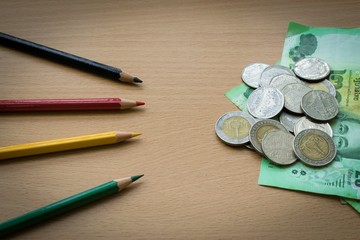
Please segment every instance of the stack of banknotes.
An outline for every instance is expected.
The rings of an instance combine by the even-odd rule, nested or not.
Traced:
[[[296,63],[306,58],[312,57],[324,60],[330,67],[330,74],[327,78],[335,88],[335,96],[339,106],[339,111],[336,117],[329,122],[332,133],[332,139],[336,147],[336,154],[335,159],[325,166],[315,167],[300,161],[296,161],[289,165],[282,165],[276,164],[264,157],[262,159],[258,183],[262,185],[316,193],[340,196],[342,203],[348,204],[360,213],[360,86],[360,28],[330,28],[305,26],[294,22],[290,22],[286,36],[281,61],[277,64],[293,69]],[[243,83],[224,94],[225,96],[241,110],[246,112],[248,99],[254,89]]]

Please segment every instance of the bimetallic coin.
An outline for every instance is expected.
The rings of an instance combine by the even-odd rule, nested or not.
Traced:
[[[301,103],[301,107],[305,114],[311,118],[316,120],[323,121],[327,121],[331,119],[335,118],[338,113],[339,109],[339,106],[337,101],[335,97],[328,93],[324,91],[318,90],[312,90],[303,96]]]
[[[294,69],[294,73],[299,77],[305,80],[312,81],[317,81],[325,78],[329,75],[330,71],[330,68],[328,64],[324,61],[318,58],[312,57],[306,57],[295,63]]]
[[[270,85],[271,80],[276,76],[284,74],[295,76],[295,74],[289,68],[279,65],[271,65],[266,68],[263,71],[260,78],[260,86],[265,87],[269,87]]]
[[[260,87],[252,92],[249,97],[247,103],[247,109],[251,115],[257,118],[271,118],[277,115],[282,109],[284,105],[284,97],[282,93],[278,90],[274,88],[266,87]]]
[[[286,128],[279,122],[271,119],[262,119],[258,121],[251,127],[249,134],[249,139],[252,145],[255,149],[257,151],[262,154],[263,154],[261,144],[264,137],[268,132],[275,130],[281,130],[285,132],[287,132]]]
[[[292,147],[294,138],[292,134],[279,130],[275,130],[267,133],[264,137],[261,144],[262,150],[267,158],[271,161],[280,165],[288,165],[294,163],[297,159]]]
[[[298,115],[296,115],[289,113],[285,111],[282,111],[279,118],[280,121],[288,131],[293,132],[294,132],[294,128],[296,123],[302,116]]]
[[[245,67],[242,72],[242,79],[244,82],[244,83],[253,88],[258,88],[260,83],[260,78],[263,71],[263,70],[269,66],[268,64],[260,63],[254,63]]]
[[[313,90],[322,90],[329,93],[333,96],[335,97],[336,95],[336,90],[334,86],[330,81],[325,79],[326,80],[324,80],[320,82],[304,82],[306,86],[310,87]]]
[[[295,135],[296,135],[300,132],[306,129],[317,129],[323,131],[329,135],[331,138],[333,134],[333,132],[331,126],[327,123],[317,123],[312,121],[308,118],[304,116],[305,117],[302,117],[296,122],[294,130]]]
[[[294,76],[283,74],[281,75],[276,76],[271,80],[270,85],[270,87],[272,87],[276,88],[281,91],[283,87],[289,84],[294,83],[302,83],[304,82]]]
[[[312,166],[323,166],[328,164],[335,158],[336,154],[336,148],[334,142],[330,136],[326,133],[320,130],[316,129],[307,129],[302,131],[297,135],[295,136],[293,148],[295,153],[300,160],[306,164]]]
[[[301,106],[301,101],[304,95],[312,90],[308,87],[303,84],[299,83],[293,83],[287,85],[283,88],[281,92],[282,92],[284,96],[285,102],[284,104],[285,108],[294,113],[298,113],[299,114],[303,113]]]
[[[253,117],[247,113],[239,111],[235,111],[226,113],[220,117],[217,121],[215,125],[215,130],[218,137],[225,143],[229,145],[236,146],[242,145],[250,141],[248,136],[251,127],[255,122]]]

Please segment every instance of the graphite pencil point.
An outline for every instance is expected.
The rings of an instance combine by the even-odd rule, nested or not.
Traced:
[[[134,77],[133,82],[138,83],[142,83],[143,81],[137,77]]]

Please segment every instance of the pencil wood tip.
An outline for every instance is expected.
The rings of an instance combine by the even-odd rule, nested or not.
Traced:
[[[134,182],[140,178],[144,176],[144,174],[139,175],[131,176],[131,178],[132,182]]]
[[[141,133],[137,132],[132,132],[132,137],[135,137],[141,135]]]
[[[138,83],[142,83],[143,81],[137,77],[134,77],[133,80],[133,82]]]
[[[141,101],[136,101],[136,106],[146,105],[145,104],[145,103]]]
[[[137,77],[135,77],[125,72],[121,71],[119,78],[120,81],[132,83],[142,83],[143,81]]]

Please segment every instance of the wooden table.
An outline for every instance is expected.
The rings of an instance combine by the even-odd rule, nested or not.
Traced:
[[[143,173],[144,177],[125,191],[14,235],[14,239],[257,239],[354,239],[360,235],[359,214],[350,207],[339,203],[339,198],[258,186],[260,156],[247,148],[232,148],[221,143],[214,133],[214,123],[223,113],[237,109],[223,94],[240,83],[243,66],[253,62],[273,63],[280,59],[288,22],[293,21],[312,26],[360,27],[360,2],[355,0],[343,1],[298,0],[258,1],[237,1],[0,1],[0,21],[1,31],[120,68],[145,80],[141,87],[115,82],[4,47],[0,47],[0,99],[14,99],[94,97],[120,97],[143,101],[147,104],[131,111],[117,112],[16,113],[0,115],[0,145],[2,146],[117,130],[143,132],[142,136],[122,144],[14,159],[0,162],[0,222],[113,179]]]

